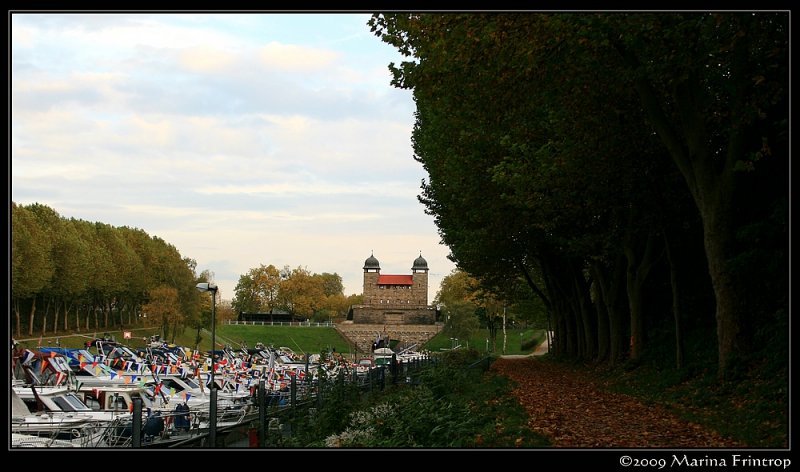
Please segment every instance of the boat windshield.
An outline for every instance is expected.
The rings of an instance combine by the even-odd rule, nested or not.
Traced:
[[[66,393],[66,394],[53,397],[53,401],[61,410],[66,412],[87,411],[91,411],[91,409],[86,405],[73,393]]]
[[[195,389],[199,388],[199,384],[193,380],[186,378],[188,379],[183,379],[183,380],[190,388]]]

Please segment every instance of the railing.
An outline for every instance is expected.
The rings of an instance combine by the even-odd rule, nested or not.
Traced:
[[[235,447],[279,447],[280,438],[292,434],[293,427],[297,427],[302,423],[300,417],[313,417],[320,409],[332,405],[338,405],[352,398],[353,393],[366,395],[370,392],[383,390],[391,384],[405,383],[413,385],[420,384],[419,374],[424,368],[438,362],[436,357],[426,357],[392,365],[379,366],[363,372],[347,368],[338,369],[311,381],[298,380],[293,376],[286,391],[267,391],[264,382],[260,382],[251,401],[254,408],[248,411],[247,417],[237,424],[218,428],[216,448]],[[200,434],[172,444],[166,447],[177,448],[209,447],[207,431]]]
[[[255,321],[246,321],[228,320],[223,324],[230,325],[241,325],[264,326],[291,326],[314,327],[334,327],[336,323],[330,322],[289,322]]]

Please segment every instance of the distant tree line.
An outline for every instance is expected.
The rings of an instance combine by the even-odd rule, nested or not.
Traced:
[[[19,205],[11,202],[11,314],[15,336],[94,330],[128,326],[157,326],[166,340],[171,330],[173,338],[179,327],[210,327],[211,298],[195,290],[195,283],[209,280],[210,273],[195,274],[196,261],[183,257],[173,245],[140,229],[125,227],[116,227],[103,223],[62,217],[54,210],[42,204]]]
[[[345,298],[341,275],[328,273],[316,274],[303,267],[291,268],[287,265],[280,270],[271,264],[266,266],[262,264],[239,277],[231,307],[235,313],[273,313],[278,310],[295,315],[303,316],[314,321],[326,321],[346,316],[350,306],[360,302],[362,295],[352,295]]]
[[[715,344],[721,378],[743,362],[754,345],[776,345],[778,355],[787,354],[788,299],[789,113],[788,14],[779,12],[687,13],[375,14],[370,21],[373,32],[409,59],[390,66],[395,87],[413,90],[417,110],[412,139],[415,157],[427,171],[420,200],[434,219],[455,263],[498,298],[512,300],[521,280],[542,302],[555,334],[553,350],[562,357],[612,363],[641,359],[650,352],[673,351],[676,366],[684,365],[686,349]]]
[[[441,312],[444,331],[448,336],[466,340],[480,327],[486,327],[491,342],[490,351],[497,352],[497,335],[506,327],[528,327],[549,330],[546,308],[541,301],[527,286],[522,279],[510,290],[501,295],[489,289],[477,278],[457,268],[443,278],[433,303]]]

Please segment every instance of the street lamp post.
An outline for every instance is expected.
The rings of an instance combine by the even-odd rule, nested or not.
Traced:
[[[217,402],[217,391],[215,383],[215,364],[214,355],[216,343],[215,340],[215,324],[216,326],[215,313],[216,295],[218,288],[214,283],[203,282],[196,285],[197,290],[203,292],[212,292],[212,314],[211,337],[212,346],[211,353],[210,393],[209,420],[209,443],[213,449],[216,445]]]

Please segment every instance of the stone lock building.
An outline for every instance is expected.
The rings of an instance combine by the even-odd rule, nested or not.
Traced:
[[[363,305],[353,306],[353,315],[352,320],[354,324],[417,325],[435,323],[435,308],[428,305],[428,266],[426,260],[421,255],[414,260],[410,274],[395,275],[389,274],[381,274],[380,262],[372,255],[366,259],[363,269]]]

